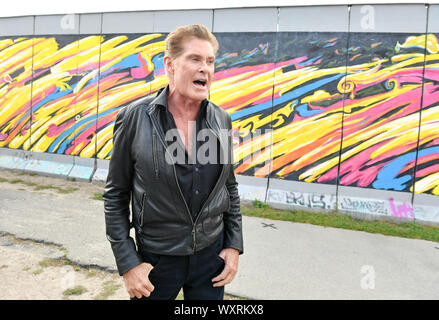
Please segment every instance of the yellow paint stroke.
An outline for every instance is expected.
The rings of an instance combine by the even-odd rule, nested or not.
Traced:
[[[435,172],[424,178],[419,180],[415,183],[415,193],[423,193],[427,192],[431,190],[432,194],[435,195],[439,195],[439,172]],[[413,191],[413,187],[411,187],[410,191]]]
[[[435,35],[433,34],[428,34],[426,39],[424,35],[416,36],[409,36],[402,45],[398,41],[395,47],[395,51],[398,52],[403,48],[409,48],[416,47],[425,49],[426,48],[429,53],[438,53],[439,49],[438,41]],[[427,39],[427,44],[426,46],[426,41]]]
[[[324,90],[317,90],[311,95],[304,97],[301,101],[302,104],[307,103],[313,104],[312,103],[312,102],[325,100],[329,100],[334,98],[335,97],[339,97],[339,94],[335,94],[331,95],[331,94]]]

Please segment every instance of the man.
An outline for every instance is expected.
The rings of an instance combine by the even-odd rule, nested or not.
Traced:
[[[131,298],[156,299],[175,299],[182,287],[185,299],[223,299],[225,285],[232,281],[237,272],[239,255],[243,253],[242,227],[239,196],[232,163],[231,118],[224,110],[207,100],[214,72],[215,55],[219,45],[214,35],[203,25],[192,25],[178,28],[167,36],[164,63],[169,85],[154,97],[147,97],[135,101],[118,113],[114,127],[113,148],[104,196],[104,202],[107,237],[114,253],[119,274],[123,276],[126,288]],[[198,138],[202,132],[209,134],[208,149]],[[137,248],[129,233],[131,224],[135,228]],[[206,163],[199,154],[215,160]],[[129,221],[129,206],[131,200],[132,222]],[[174,151],[185,156],[176,159]],[[229,134],[223,135],[225,129]]]

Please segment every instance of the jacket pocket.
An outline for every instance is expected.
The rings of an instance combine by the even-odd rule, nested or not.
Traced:
[[[141,207],[139,213],[139,218],[138,216],[139,222],[140,227],[143,227],[144,214],[143,209],[144,211],[144,206],[146,198],[146,193],[143,193],[142,198]]]
[[[158,178],[159,176],[159,171],[158,156],[157,151],[158,153],[157,142],[157,134],[154,130],[153,132],[152,143],[153,160],[155,177]]]

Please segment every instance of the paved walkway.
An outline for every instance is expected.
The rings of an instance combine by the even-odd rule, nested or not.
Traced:
[[[226,293],[256,299],[439,299],[439,243],[421,240],[406,239],[362,232],[256,218],[243,217],[245,254],[241,256],[239,272],[233,283],[226,287]],[[61,245],[68,250],[67,258],[82,265],[96,265],[111,270],[115,270],[115,265],[110,246],[105,236],[103,201],[70,197],[58,197],[54,195],[17,190],[0,184],[0,232],[7,232],[19,238],[37,240]]]

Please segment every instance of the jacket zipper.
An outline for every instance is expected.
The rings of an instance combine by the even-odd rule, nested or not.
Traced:
[[[143,217],[144,215],[143,213],[144,205],[146,197],[146,193],[143,193],[142,198],[142,203],[140,211],[139,223],[141,228],[143,227],[143,219],[144,221]]]
[[[177,186],[181,197],[185,205],[186,211],[189,217],[192,224],[193,226],[194,224],[194,222],[190,213],[190,211],[187,204],[185,199],[184,198],[183,194],[179,185],[175,167],[175,165],[173,162],[173,168],[175,180]],[[167,152],[169,156],[169,159],[172,159],[172,156],[167,149],[167,148],[163,139],[160,134],[158,134],[159,138],[160,141],[165,150],[166,154]],[[158,133],[156,122],[155,124],[155,120],[150,114],[150,117],[155,128]]]
[[[155,131],[153,133],[153,157],[154,165],[155,175],[157,179],[159,176],[158,166],[157,151],[157,146],[156,137],[157,135]]]
[[[196,244],[196,235],[195,228],[201,213],[204,209],[206,205],[211,199],[211,198],[215,193],[218,188],[219,182],[221,181],[225,171],[225,166],[223,165],[221,173],[219,178],[214,188],[198,213],[195,222],[194,222],[186,201],[179,185],[177,176],[176,171],[175,165],[173,162],[173,168],[175,181],[179,191],[181,199],[182,199],[185,205],[186,211],[189,217],[192,224],[192,228],[193,248],[192,253],[195,254]],[[158,134],[160,141],[166,152],[169,156],[171,160],[173,156],[169,154],[162,136]],[[212,128],[206,116],[206,122],[210,130],[214,133],[218,140],[221,146],[221,141],[218,135]],[[149,112],[148,114],[155,129],[158,133],[157,127],[156,120]]]
[[[196,223],[194,223],[194,222],[186,201],[179,185],[177,176],[176,171],[175,165],[173,162],[173,169],[175,181],[177,185],[181,198],[182,198],[185,205],[186,211],[189,217],[192,224],[192,229],[193,247],[192,254],[196,253],[195,252],[196,244],[196,240],[195,229]],[[172,159],[171,154],[170,156],[169,152],[165,146],[165,145],[161,137],[160,136],[160,140],[166,151],[171,159]]]

